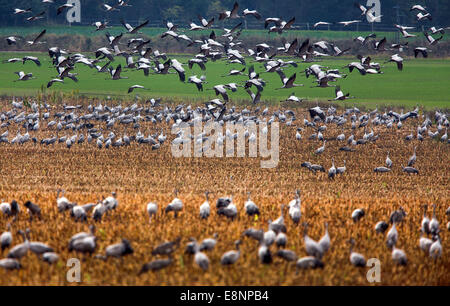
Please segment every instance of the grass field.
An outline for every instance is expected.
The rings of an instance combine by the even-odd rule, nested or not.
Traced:
[[[205,101],[215,97],[214,92],[206,89],[218,84],[224,84],[232,82],[240,83],[245,80],[247,76],[227,77],[221,77],[231,69],[242,69],[240,65],[227,65],[222,61],[208,62],[206,72],[201,71],[196,65],[191,72],[186,65],[186,76],[206,74],[208,83],[204,85],[204,92],[198,92],[193,84],[184,84],[179,81],[177,74],[144,76],[142,71],[124,70],[122,76],[130,78],[114,81],[109,78],[109,74],[101,74],[81,64],[77,65],[75,70],[80,80],[77,84],[68,78],[64,84],[55,84],[49,90],[45,88],[48,81],[57,76],[56,70],[52,67],[48,54],[43,53],[37,55],[43,64],[38,68],[33,62],[0,64],[0,94],[13,95],[36,95],[43,85],[47,93],[58,91],[69,93],[75,90],[79,95],[92,96],[113,96],[126,99],[132,98],[137,94],[143,97],[174,97]],[[394,63],[383,64],[387,58],[378,58],[374,60],[382,63],[384,74],[361,76],[356,70],[345,79],[338,82],[346,94],[348,92],[357,99],[348,100],[347,104],[362,104],[367,106],[384,105],[412,106],[421,105],[429,109],[434,108],[448,108],[450,100],[450,61],[434,59],[405,59],[404,71],[398,71]],[[308,79],[302,73],[310,64],[300,63],[298,68],[286,68],[286,74],[288,78],[292,73],[297,72],[297,82],[306,86],[293,89],[275,90],[282,86],[279,76],[275,73],[262,73],[261,77],[266,80],[268,84],[262,94],[262,100],[275,103],[285,99],[293,92],[299,97],[312,101],[324,101],[334,98],[334,88],[310,88],[314,85],[312,78]],[[332,68],[341,68],[355,59],[351,58],[340,58],[342,59],[325,60],[319,64]],[[22,70],[27,73],[32,72],[36,79],[23,82],[13,82],[18,78],[13,72]],[[231,100],[248,100],[250,96],[241,88],[237,93],[230,93]],[[0,60],[23,56],[30,53],[0,53]],[[144,85],[149,91],[139,90],[127,95],[128,87],[135,84]],[[171,55],[181,62],[187,62],[189,58],[182,55]],[[264,70],[261,64],[254,62],[257,73]],[[120,58],[113,62],[114,67],[120,63],[124,65],[124,59]],[[344,69],[347,74],[349,69]]]
[[[68,285],[66,260],[82,256],[67,250],[67,242],[73,234],[86,230],[93,222],[90,213],[88,223],[76,222],[66,213],[58,213],[56,205],[56,190],[64,187],[68,199],[79,204],[95,202],[117,190],[119,207],[96,224],[97,250],[92,256],[85,256],[81,263],[82,285],[392,285],[450,285],[449,233],[445,228],[447,221],[445,213],[449,203],[448,182],[449,144],[427,138],[423,141],[406,142],[402,139],[423,120],[409,119],[400,130],[370,125],[379,137],[378,141],[355,147],[356,152],[348,153],[337,150],[343,144],[330,140],[324,153],[320,155],[312,154],[322,142],[307,139],[316,130],[305,127],[302,141],[295,141],[296,126],[303,126],[302,116],[306,116],[306,109],[294,108],[297,117],[292,126],[280,125],[280,161],[276,169],[261,169],[260,158],[175,158],[170,151],[170,142],[175,136],[170,134],[170,125],[163,123],[157,127],[148,121],[141,120],[141,130],[147,133],[164,128],[168,138],[158,151],[152,151],[151,146],[134,143],[126,147],[99,149],[93,144],[84,143],[67,149],[65,144],[45,146],[29,142],[23,145],[0,144],[0,199],[6,201],[17,200],[21,206],[28,199],[42,207],[42,219],[30,223],[25,208],[12,226],[16,245],[22,241],[15,233],[19,229],[31,228],[30,240],[46,242],[59,254],[60,260],[52,266],[30,253],[21,259],[22,268],[19,272],[0,269],[0,285]],[[296,271],[294,262],[286,262],[275,256],[272,265],[261,264],[257,254],[258,242],[240,235],[249,227],[267,230],[268,221],[279,217],[281,204],[292,200],[298,187],[302,194],[301,221],[310,224],[309,236],[317,241],[324,233],[324,221],[328,222],[332,246],[323,258],[324,269]],[[441,225],[442,257],[435,262],[419,248],[420,226],[423,212],[422,204],[437,204],[436,215]],[[380,220],[388,221],[390,213],[402,205],[407,213],[406,220],[398,225],[399,239],[396,246],[404,250],[408,258],[408,266],[399,266],[394,263],[385,242],[385,235],[375,233],[374,226]],[[143,264],[165,256],[151,256],[152,248],[165,241],[172,241],[181,236],[181,246],[174,252],[172,265],[160,271],[137,275]],[[189,236],[200,240],[218,234],[218,242],[214,250],[206,252],[211,262],[208,271],[202,271],[194,262],[194,257],[183,253]],[[363,254],[366,259],[377,258],[381,264],[381,283],[367,283],[366,275],[369,268],[356,268],[349,263],[349,237],[356,239],[355,251]],[[306,256],[301,224],[295,225],[285,212],[288,242],[286,247],[300,257]],[[94,258],[94,254],[104,254],[106,246],[119,242],[122,237],[130,240],[135,253],[122,259],[109,258],[106,262]],[[329,169],[332,156],[340,167],[346,159],[347,172],[330,181],[325,173],[313,173],[299,166],[304,160],[320,164]],[[231,195],[238,208],[239,216],[233,221],[217,215],[215,205],[216,198]],[[220,258],[224,252],[232,250],[235,239],[242,239],[241,256],[236,264],[226,267],[220,265]],[[164,214],[163,210],[173,198],[174,187],[180,191],[178,196],[185,204],[177,219],[171,214]],[[200,220],[198,213],[205,189],[213,192],[210,197],[212,211],[209,220]],[[417,145],[417,167],[420,175],[407,175],[400,167],[412,153]],[[248,190],[261,210],[259,218],[247,217],[243,207]],[[384,165],[387,150],[394,164],[391,173],[373,173],[373,167]],[[122,135],[124,127],[118,123],[110,130],[102,122],[93,120],[94,125],[106,134],[113,130],[116,135]],[[158,213],[150,224],[145,207],[150,200],[160,204]],[[29,132],[40,139],[54,134],[56,130],[45,128],[44,119],[38,132]],[[332,139],[344,130],[330,123],[323,136]],[[350,217],[355,208],[364,208],[367,215],[355,224]],[[353,132],[358,140],[364,133],[362,128],[351,130],[350,120],[343,126],[346,136]],[[76,113],[85,112],[88,101],[73,100],[66,102],[72,105],[82,103],[85,108]],[[0,216],[0,232],[11,219]],[[13,123],[8,128],[12,136],[18,127]],[[12,108],[4,100],[0,105],[3,110]],[[71,134],[71,130],[61,130],[59,136]],[[59,107],[52,110],[51,117],[63,109]],[[129,136],[137,131],[128,129]],[[271,246],[273,255],[278,248]],[[271,107],[270,114],[277,109]]]

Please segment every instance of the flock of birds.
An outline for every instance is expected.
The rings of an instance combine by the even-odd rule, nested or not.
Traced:
[[[249,128],[250,124],[265,125],[259,133],[267,134],[273,122],[277,122],[288,129],[291,141],[299,142],[310,141],[322,144],[312,152],[315,156],[323,154],[327,148],[327,142],[337,142],[340,150],[350,154],[363,145],[376,142],[384,132],[397,138],[399,134],[395,131],[401,130],[408,120],[414,120],[410,134],[402,136],[406,142],[418,141],[414,148],[414,152],[402,166],[402,170],[407,173],[418,174],[419,170],[414,167],[417,159],[416,147],[427,138],[449,144],[450,140],[448,134],[449,121],[446,112],[435,111],[434,122],[426,115],[419,115],[419,108],[403,113],[398,113],[392,110],[382,112],[377,109],[363,113],[356,106],[340,111],[331,106],[326,109],[319,106],[308,108],[308,115],[301,120],[292,109],[270,111],[269,108],[240,109],[208,101],[204,106],[195,106],[180,104],[172,107],[161,105],[160,100],[150,99],[142,105],[135,103],[128,106],[99,104],[52,106],[48,104],[29,103],[12,99],[11,108],[0,112],[0,145],[24,145],[28,143],[41,146],[61,144],[70,149],[74,146],[90,145],[102,149],[125,147],[132,145],[150,145],[153,150],[158,150],[166,143],[178,145],[193,141],[199,144],[201,150],[207,150],[214,143],[218,146],[242,136],[249,144],[257,140],[257,132]],[[211,136],[206,133],[185,135],[185,126],[191,127],[197,123],[213,123],[218,122],[225,130]],[[334,157],[328,170],[328,178],[333,179],[347,170],[346,161],[342,167],[336,167]],[[388,151],[385,165],[377,165],[373,170],[378,173],[390,172],[394,165]],[[304,161],[301,166],[313,172],[326,171],[322,165]],[[331,125],[343,130],[338,136],[326,134]],[[229,124],[236,125],[241,124],[244,129],[231,132]],[[165,131],[176,134],[169,142]],[[16,134],[9,135],[12,129],[17,129]]]
[[[302,222],[304,246],[307,256],[299,258],[295,252],[285,248],[287,244],[287,228],[285,218],[286,205],[282,204],[279,218],[273,221],[269,219],[267,232],[262,229],[249,228],[242,232],[241,239],[234,242],[235,248],[224,253],[219,261],[222,266],[237,264],[241,253],[240,246],[246,238],[258,241],[257,255],[261,263],[270,264],[273,260],[271,245],[276,247],[274,255],[290,262],[295,261],[297,269],[312,269],[324,267],[323,257],[330,248],[331,242],[328,225],[324,222],[325,234],[317,241],[307,235],[308,223]],[[0,203],[0,211],[3,216],[12,219],[0,237],[1,251],[7,250],[6,258],[0,260],[0,267],[8,270],[21,269],[21,260],[31,251],[44,261],[54,265],[59,259],[59,255],[54,252],[54,248],[43,242],[29,240],[30,229],[16,231],[18,235],[22,236],[23,242],[12,246],[14,240],[10,225],[21,215],[21,208],[15,200],[10,203],[6,202]],[[58,190],[55,203],[60,214],[70,211],[70,215],[75,221],[86,222],[90,219],[94,222],[101,222],[103,217],[115,213],[120,205],[114,191],[111,196],[97,202],[79,205],[70,201],[64,195],[64,191]],[[120,258],[134,253],[131,241],[123,238],[120,242],[107,246],[104,254],[97,253],[96,225],[90,224],[88,232],[77,233],[70,238],[67,247],[69,252],[75,252],[86,257],[95,254],[96,259]],[[404,251],[396,247],[399,235],[397,225],[405,220],[407,213],[401,207],[390,214],[388,222],[380,221],[374,225],[374,231],[378,234],[383,234],[387,231],[385,241],[392,254],[392,260],[399,265],[406,265],[408,261]],[[436,205],[433,205],[433,214],[431,220],[427,217],[427,205],[424,205],[424,214],[420,226],[421,235],[418,247],[435,260],[442,256],[441,231],[436,215]],[[173,254],[180,246],[182,239],[179,237],[173,241],[165,242],[154,247],[151,254],[160,258],[143,264],[138,274],[162,269],[174,263]],[[194,263],[203,270],[208,270],[211,264],[206,251],[213,251],[219,237],[215,234],[199,243],[195,237],[189,237],[185,246],[185,254],[192,255]],[[157,203],[151,202],[145,206],[151,224],[153,218],[167,218],[169,213],[173,211],[175,219],[183,209],[183,202],[177,195],[175,189],[175,198],[161,211]],[[239,215],[238,209],[232,197],[221,197],[216,200],[216,214],[232,221]],[[293,221],[293,227],[297,228],[302,218],[300,190],[296,190],[295,198],[287,204],[288,217]],[[366,267],[365,255],[353,251],[356,242],[353,238],[349,239],[349,260],[352,265],[358,267]],[[242,208],[249,218],[262,214],[257,204],[251,200],[250,193]],[[199,206],[199,218],[204,221],[211,216],[211,207],[208,196],[210,192],[205,192],[205,202]],[[30,217],[31,225],[34,218],[41,218],[41,208],[36,204],[28,201],[24,204]],[[350,216],[355,224],[365,216],[365,209],[355,209]],[[445,212],[450,219],[450,206]],[[450,231],[450,221],[446,227]]]
[[[123,69],[143,71],[144,75],[177,73],[181,82],[186,83],[186,64],[191,70],[196,65],[206,72],[208,61],[215,61],[224,58],[231,64],[243,65],[244,69],[233,69],[225,75],[230,76],[242,75],[247,68],[250,78],[242,83],[215,84],[211,89],[226,102],[212,100],[222,103],[228,103],[228,91],[235,92],[242,86],[249,95],[253,103],[258,103],[261,99],[261,95],[267,82],[259,77],[261,73],[278,73],[281,81],[281,90],[304,86],[303,84],[296,84],[297,72],[287,77],[282,69],[289,66],[298,67],[298,63],[313,63],[324,57],[338,57],[348,52],[350,48],[342,50],[334,43],[326,41],[320,41],[313,43],[308,39],[302,42],[296,39],[290,43],[285,43],[281,46],[271,46],[265,43],[258,44],[252,48],[245,48],[243,41],[238,39],[243,30],[241,22],[230,29],[224,28],[224,34],[218,37],[213,30],[209,36],[198,39],[191,38],[171,22],[167,22],[167,31],[160,36],[161,39],[171,38],[185,44],[184,48],[199,46],[199,52],[185,64],[174,58],[168,58],[166,54],[148,47],[152,40],[139,37],[134,37],[123,43],[124,35],[136,35],[148,24],[148,20],[134,27],[121,19],[125,32],[115,36],[105,32],[108,45],[96,50],[94,59],[81,53],[72,53],[56,46],[48,48],[49,55],[57,72],[56,77],[47,82],[47,88],[57,83],[64,83],[67,77],[78,83],[77,73],[72,72],[77,65],[85,65],[101,73],[109,73],[112,80],[127,79],[122,74]],[[306,77],[314,76],[318,88],[336,87],[334,100],[339,101],[354,98],[342,91],[340,87],[329,83],[344,79],[347,75],[336,69],[328,69],[318,64],[314,64],[299,73],[305,73]],[[371,40],[372,52],[379,53],[390,51],[396,51],[386,62],[395,62],[399,70],[403,69],[404,58],[399,55],[407,49],[408,42],[388,45],[385,37],[377,41],[376,34],[373,33],[365,37],[356,37],[354,41],[366,46]],[[354,61],[345,66],[351,72],[356,68],[362,75],[371,74],[382,74],[382,65],[372,61],[371,57],[358,55],[358,61]],[[293,28],[295,16],[287,21],[281,18],[269,17],[264,20],[264,27],[269,29],[269,33],[276,33],[280,34]],[[245,9],[239,16],[239,4],[236,2],[231,10],[219,13],[219,21],[253,17],[261,21],[262,15],[255,10]],[[444,37],[435,38],[431,35],[446,33],[444,28],[431,27],[431,33],[423,32],[430,45],[414,48],[414,55],[428,57],[429,47],[436,45]],[[367,7],[355,2],[356,7],[361,13],[360,18],[366,17],[372,23],[378,21],[381,16],[374,16],[374,6]],[[216,18],[207,19],[198,15],[200,25],[191,22],[188,31],[206,30],[212,27]],[[431,14],[422,5],[413,5],[410,10],[417,12],[417,21],[432,20]],[[187,82],[195,85],[199,91],[203,91],[203,85],[207,83],[206,76],[191,75],[187,78]],[[102,4],[105,11],[112,12],[131,6],[128,1],[119,0],[115,5]],[[34,55],[21,58],[9,58],[5,63],[33,61],[37,66],[41,66],[40,60]],[[416,36],[406,31],[416,28],[402,25],[395,25],[405,39]],[[247,67],[246,58],[252,57],[254,62],[263,64],[265,71],[255,72],[254,66]],[[41,44],[46,31],[45,29],[33,39],[25,42],[30,46]],[[34,78],[31,72],[17,71],[18,81],[26,81]],[[109,28],[107,20],[93,23],[97,32]],[[10,46],[17,44],[22,37],[16,35],[5,38]],[[143,84],[136,84],[128,88],[128,93],[138,90],[149,90]],[[32,13],[31,9],[22,9],[16,8],[13,14],[20,15]],[[116,56],[124,56],[126,64],[113,65]],[[44,17],[45,10],[26,20],[33,21]],[[64,4],[57,8],[58,15],[73,4]],[[345,26],[363,21],[357,20],[338,22]],[[304,101],[293,94],[287,99],[299,102]],[[332,23],[321,21],[314,24],[315,28]],[[42,1],[46,3],[53,3],[53,1]],[[282,58],[292,58],[287,61]],[[126,46],[126,52],[122,46]],[[107,62],[101,62],[105,58]]]

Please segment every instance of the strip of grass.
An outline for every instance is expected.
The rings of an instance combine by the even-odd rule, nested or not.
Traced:
[[[76,91],[79,95],[92,96],[111,96],[133,98],[137,94],[143,98],[150,97],[175,97],[206,101],[215,97],[214,91],[210,90],[214,85],[234,82],[242,85],[247,76],[227,77],[221,77],[231,69],[241,69],[241,65],[227,65],[224,61],[208,62],[206,72],[201,71],[196,65],[192,71],[186,67],[186,79],[191,75],[207,75],[207,83],[203,92],[198,92],[194,85],[180,82],[176,74],[162,75],[151,74],[146,78],[142,71],[124,69],[122,76],[130,78],[116,81],[111,80],[109,74],[102,74],[79,63],[74,72],[78,73],[79,83],[66,79],[64,84],[55,83],[49,90],[45,88],[49,80],[57,76],[56,70],[52,66],[48,55],[44,53],[37,53],[43,65],[38,68],[33,62],[0,64],[0,94],[20,96],[24,95],[31,96],[36,95],[43,87],[47,93],[58,91],[69,93]],[[450,108],[450,60],[424,59],[405,59],[404,71],[398,71],[395,64],[391,63],[384,64],[383,70],[385,74],[361,76],[356,70],[335,84],[342,86],[344,93],[348,92],[357,99],[348,100],[348,104],[363,104],[367,106],[383,105],[410,106],[421,105],[428,109],[435,108]],[[293,89],[276,90],[282,85],[279,76],[275,73],[262,73],[261,77],[268,82],[262,94],[262,100],[276,103],[287,98],[291,93],[311,101],[325,101],[334,98],[334,88],[310,88],[315,85],[313,78],[307,79],[302,71],[311,64],[300,63],[298,68],[289,67],[284,70],[288,77],[295,72],[297,73],[297,82],[306,86]],[[338,59],[324,60],[321,64],[330,68],[341,68],[353,60],[351,57]],[[13,82],[19,78],[13,72],[22,70],[27,73],[32,72],[36,79],[22,82]],[[231,100],[249,100],[248,94],[241,88],[235,93],[229,93]],[[148,90],[137,90],[131,94],[127,94],[128,87],[137,84],[145,86]],[[0,53],[1,60],[13,57],[21,57],[27,53]],[[188,58],[184,55],[171,55],[181,62],[187,62]],[[113,62],[114,68],[120,63],[124,66],[124,58],[118,58]],[[264,70],[261,64],[254,63],[257,73]],[[386,58],[379,58],[374,60],[383,64]]]
[[[284,32],[281,36],[273,33],[269,35],[267,30],[246,30],[242,32],[242,37],[261,37],[263,40],[269,36],[276,37],[284,37],[287,39],[298,37],[307,37],[313,39],[342,40],[352,39],[358,36],[365,36],[371,33],[367,31],[356,31],[356,27],[354,31],[330,31],[321,29],[315,30],[292,30]],[[88,36],[90,37],[100,35],[104,35],[104,31],[95,31],[95,26],[43,26],[25,27],[6,27],[0,28],[0,36],[19,35],[23,36],[40,33],[44,27],[47,31],[47,34],[67,35],[74,34]],[[165,28],[148,28],[142,28],[141,32],[148,36],[158,36],[168,30]],[[398,33],[397,31],[387,32],[380,32],[376,31],[378,37],[385,37],[390,41],[396,40]],[[211,30],[197,31],[193,32],[186,29],[180,29],[180,31],[185,31],[190,36],[210,35]],[[111,34],[117,34],[125,31],[123,27],[115,26],[108,29]],[[420,40],[425,42],[425,38],[421,32],[417,32],[411,31],[410,34],[415,34],[418,38],[410,38],[409,41]],[[224,32],[220,29],[212,29],[219,35]],[[447,34],[442,40],[450,39]]]

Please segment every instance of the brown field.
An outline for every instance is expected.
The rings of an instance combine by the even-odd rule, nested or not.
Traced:
[[[106,246],[119,242],[122,237],[130,240],[135,252],[122,259],[110,259],[106,262],[87,256],[82,261],[82,285],[371,285],[366,279],[367,268],[355,268],[350,264],[347,240],[352,236],[356,241],[355,250],[370,258],[378,258],[381,262],[381,285],[450,285],[450,242],[445,211],[450,204],[450,145],[426,137],[423,142],[405,142],[405,138],[422,120],[409,119],[402,129],[388,131],[384,126],[372,128],[381,137],[375,142],[360,146],[352,153],[340,152],[337,141],[328,141],[326,151],[320,156],[312,154],[322,143],[306,139],[313,131],[306,128],[301,143],[295,140],[296,127],[281,124],[280,161],[276,169],[260,169],[260,158],[175,158],[171,155],[169,141],[173,139],[168,126],[164,125],[168,140],[158,151],[152,151],[150,146],[133,143],[130,147],[98,149],[92,144],[74,145],[70,150],[63,144],[48,146],[34,145],[31,141],[23,146],[0,144],[0,199],[6,201],[17,200],[23,209],[20,217],[12,226],[15,244],[23,242],[15,231],[29,227],[31,240],[48,243],[60,256],[60,262],[50,266],[31,253],[21,260],[23,268],[17,272],[0,269],[0,285],[66,285],[67,260],[78,255],[67,251],[67,241],[74,233],[88,230],[88,224],[73,221],[68,214],[57,213],[56,190],[63,187],[69,200],[82,204],[97,201],[116,189],[119,202],[119,208],[97,224],[98,253],[103,253]],[[244,237],[239,261],[232,267],[220,266],[220,258],[225,251],[234,249],[233,241],[241,238],[243,230],[250,227],[267,229],[267,220],[279,218],[281,204],[291,201],[297,188],[302,192],[302,221],[310,224],[309,236],[317,240],[324,234],[323,222],[328,220],[332,246],[323,259],[326,266],[322,269],[296,272],[295,263],[288,263],[276,257],[271,265],[260,264],[257,254],[258,242]],[[420,227],[423,212],[422,205],[428,203],[430,219],[432,203],[437,204],[437,217],[440,223],[443,252],[439,260],[433,261],[419,249]],[[377,235],[374,230],[375,223],[381,220],[388,221],[390,213],[402,205],[408,215],[398,227],[399,237],[397,247],[405,251],[409,261],[407,267],[395,266],[383,235]],[[182,236],[181,246],[174,255],[175,263],[166,269],[137,276],[142,264],[156,258],[151,253],[152,248],[162,242],[172,240]],[[200,241],[218,232],[219,238],[215,249],[207,253],[211,263],[208,271],[203,272],[183,250],[190,236]],[[325,173],[314,174],[299,165],[305,161],[322,164],[327,170],[331,165],[331,157],[335,158],[337,167],[347,160],[347,172],[332,182]],[[232,222],[214,212],[216,198],[231,194],[239,210],[239,217]],[[288,245],[300,257],[306,256],[302,235],[303,227],[294,225],[286,213]],[[183,210],[177,219],[163,213],[163,209],[173,198],[176,187],[184,204]],[[43,218],[30,223],[22,203],[30,200],[42,206]],[[256,220],[246,216],[243,206],[248,191],[252,191],[252,198],[263,214]],[[419,175],[409,175],[401,171],[401,164],[405,165],[416,144]],[[204,202],[204,190],[212,191],[210,219],[201,221],[198,216],[198,206]],[[392,173],[374,174],[373,168],[383,166],[388,149],[394,164]],[[145,208],[149,201],[157,201],[160,212],[150,225]],[[355,208],[366,208],[366,216],[358,223],[352,223],[351,214]],[[343,131],[334,125],[329,125],[324,138],[334,137]],[[147,122],[141,122],[141,129],[146,135],[160,129]],[[302,125],[306,109],[296,108],[297,124]],[[39,140],[54,133],[44,128],[35,135]],[[10,220],[0,215],[0,233]],[[346,138],[350,135],[350,119],[345,128]],[[355,130],[356,139],[361,138],[364,130]],[[17,127],[10,127],[10,135],[15,135]],[[6,110],[6,104],[2,102],[0,110]]]

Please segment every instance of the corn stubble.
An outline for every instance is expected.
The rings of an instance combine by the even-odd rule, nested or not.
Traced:
[[[446,210],[450,202],[449,189],[449,148],[447,144],[432,140],[405,142],[403,135],[411,130],[416,121],[412,119],[402,130],[373,127],[381,138],[374,143],[358,146],[356,152],[339,152],[340,143],[329,141],[325,152],[319,156],[312,153],[322,143],[306,140],[312,130],[305,131],[301,142],[295,140],[296,128],[280,125],[280,161],[276,169],[260,169],[260,158],[173,158],[170,149],[170,126],[164,126],[169,140],[155,152],[151,147],[134,143],[130,146],[105,150],[86,143],[68,149],[62,143],[47,147],[28,143],[22,146],[0,145],[0,198],[6,201],[17,200],[22,210],[19,219],[11,225],[15,244],[21,243],[17,230],[31,227],[30,239],[49,243],[61,257],[56,265],[48,265],[31,253],[21,260],[23,268],[17,272],[0,269],[0,285],[73,285],[66,281],[66,260],[78,255],[67,251],[67,242],[74,233],[88,230],[88,224],[73,221],[68,212],[59,214],[56,205],[56,190],[63,187],[69,200],[82,204],[97,201],[116,190],[120,207],[97,224],[97,253],[104,253],[105,247],[127,237],[134,249],[134,253],[122,259],[101,260],[81,255],[82,285],[371,285],[366,278],[367,268],[354,268],[349,261],[349,237],[356,240],[355,250],[368,258],[378,258],[381,262],[381,285],[450,285],[450,264]],[[288,263],[276,257],[271,265],[262,265],[257,255],[258,242],[244,237],[240,257],[236,264],[224,267],[220,266],[220,258],[224,252],[234,249],[234,241],[241,238],[242,231],[250,227],[267,229],[268,219],[275,220],[280,214],[280,206],[292,200],[296,189],[301,189],[302,205],[301,221],[309,224],[309,236],[317,240],[323,235],[323,222],[328,221],[332,246],[323,259],[325,266],[321,269],[296,272],[295,262]],[[437,204],[437,217],[441,225],[442,257],[434,262],[418,246],[423,204]],[[374,226],[380,219],[388,222],[390,213],[402,205],[408,215],[398,227],[399,239],[397,246],[405,251],[408,257],[408,266],[395,266],[385,243],[385,236],[375,233]],[[143,264],[161,257],[150,255],[153,247],[164,241],[172,241],[182,236],[180,247],[174,254],[174,263],[161,271],[137,275]],[[218,242],[214,250],[206,252],[210,260],[209,270],[205,272],[194,264],[192,255],[183,254],[189,236],[200,241],[218,232]],[[286,213],[288,248],[301,257],[306,256],[303,241],[303,226],[294,224]],[[328,170],[332,156],[340,167],[347,160],[347,172],[330,181],[325,173],[313,173],[299,166],[304,161],[321,164]],[[216,214],[215,202],[218,197],[232,195],[239,211],[238,219],[231,221]],[[179,190],[178,196],[185,204],[177,219],[162,211],[173,198],[175,187]],[[31,225],[22,204],[29,199],[42,207],[42,220],[34,220]],[[418,145],[416,166],[420,175],[409,175],[401,171],[400,164],[406,164],[414,145]],[[249,218],[242,209],[248,191],[252,191],[252,200],[260,207],[260,218]],[[199,206],[204,202],[204,190],[210,190],[211,216],[206,220],[199,219]],[[383,164],[388,150],[394,163],[391,173],[376,174],[372,169]],[[159,211],[150,224],[145,208],[149,201],[158,202]],[[351,213],[355,208],[365,208],[366,214],[359,223],[352,222]],[[325,133],[325,137],[335,137],[343,130],[332,125]],[[141,130],[155,131],[151,123],[142,122]],[[4,231],[9,220],[1,215],[0,230]],[[298,125],[306,110],[298,108],[296,112]],[[39,140],[53,133],[44,129],[38,133]],[[363,134],[363,130],[355,130],[355,136]],[[348,122],[345,131],[347,138],[350,130]],[[6,257],[7,249],[1,256]]]

